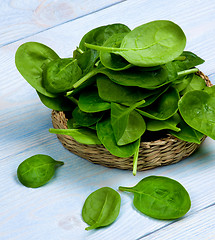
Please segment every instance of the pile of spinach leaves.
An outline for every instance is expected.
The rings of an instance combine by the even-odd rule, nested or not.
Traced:
[[[79,142],[85,144],[102,144],[113,155],[124,158],[134,156],[133,174],[136,175],[139,146],[142,141],[147,141],[150,135],[160,136],[160,133],[169,133],[185,141],[199,143],[204,134],[215,139],[215,93],[214,88],[208,88],[203,80],[195,74],[198,70],[195,66],[202,64],[205,61],[190,51],[184,51],[186,44],[186,37],[181,28],[173,22],[165,20],[160,20],[144,24],[132,30],[123,24],[113,24],[96,28],[85,34],[70,58],[61,58],[50,48],[38,42],[26,42],[18,48],[15,57],[16,67],[29,84],[36,89],[40,99],[45,106],[51,109],[64,112],[69,116],[68,129],[50,129],[50,133],[69,135]]]

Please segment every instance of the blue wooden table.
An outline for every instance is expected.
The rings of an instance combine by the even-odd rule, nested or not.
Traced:
[[[215,85],[215,2],[211,0],[198,1],[186,0],[167,0],[163,1],[153,0],[129,0],[125,1],[113,0],[54,0],[13,0],[0,0],[0,99],[0,189],[0,240],[83,240],[113,240],[160,239],[171,240],[175,239],[192,240],[215,239],[215,141],[208,137],[197,152],[185,160],[175,164],[146,171],[140,172],[134,177],[130,171],[108,168],[93,164],[69,152],[63,147],[54,134],[50,134],[48,130],[51,126],[51,110],[43,106],[35,91],[22,77],[15,68],[14,57],[17,48],[23,43],[29,41],[35,41],[43,43],[51,47],[62,57],[69,57],[78,44],[82,36],[91,29],[101,25],[119,22],[128,25],[131,29],[146,22],[159,19],[168,19],[180,25],[187,37],[186,49],[194,52],[206,61],[199,69],[210,77],[211,82]],[[84,201],[91,192],[101,187],[107,186],[117,190],[119,185],[132,186],[148,175],[158,175],[170,177],[178,181],[186,188],[190,195],[192,203],[190,211],[180,220],[168,221],[155,220],[137,212],[132,206],[132,195],[121,192],[122,203],[120,213],[115,223],[108,227],[102,229],[89,231],[84,230],[87,224],[82,221],[81,212]],[[31,156],[38,153],[50,155],[57,160],[64,161],[65,165],[60,168],[53,179],[43,187],[35,189],[27,188],[20,184],[16,175],[17,168],[22,161]]]

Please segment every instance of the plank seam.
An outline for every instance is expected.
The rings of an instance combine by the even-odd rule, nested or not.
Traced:
[[[96,10],[82,15],[66,21],[52,26],[48,28],[42,30],[28,35],[24,37],[19,38],[15,40],[11,41],[7,43],[1,44],[0,47],[1,48],[9,45],[24,39],[27,38],[31,37],[46,31],[54,28],[65,24],[85,17],[91,15],[109,8],[122,3],[123,2],[128,1],[126,0],[120,0],[119,2],[115,3],[109,5]]]
[[[175,220],[174,220],[166,225],[159,228],[144,235],[136,239],[137,240],[141,240],[145,238],[146,237],[150,236],[155,233],[159,231],[164,229],[169,226],[176,223],[177,222],[181,220],[179,219]],[[213,203],[195,212],[190,214],[189,216],[192,216],[199,213],[200,212],[201,212],[207,209],[215,206],[215,203]]]

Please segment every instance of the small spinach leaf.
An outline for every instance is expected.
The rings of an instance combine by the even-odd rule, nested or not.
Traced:
[[[179,101],[179,110],[181,115],[186,123],[193,128],[202,133],[212,138],[213,139],[215,139],[215,106],[214,101],[215,103],[215,97],[208,94],[207,92],[199,90],[194,90],[196,91],[191,91],[186,93]]]
[[[173,129],[172,129],[169,131],[170,133],[171,134],[179,139],[180,139],[187,142],[191,142],[199,144],[201,143],[201,140],[204,135],[191,127],[185,123],[183,119],[181,117],[179,124],[180,131],[176,131]]]
[[[146,128],[145,122],[142,116],[136,111],[134,109],[146,101],[143,100],[129,107],[126,107],[116,103],[111,103],[111,123],[116,141],[119,146],[128,144],[133,142],[140,138],[144,132],[145,132]]]
[[[82,209],[82,215],[83,219],[86,223],[90,225],[90,226],[85,229],[86,230],[96,229],[97,228],[107,226],[114,222],[118,216],[119,214],[121,202],[121,198],[118,192],[117,192],[111,188],[107,187],[103,187],[95,191],[89,195],[85,201],[85,202]]]
[[[132,156],[135,152],[138,146],[138,141],[125,145],[121,146],[118,146],[116,141],[110,119],[106,119],[99,121],[97,124],[97,133],[98,137],[106,149],[112,154],[119,157],[126,158]]]
[[[151,105],[138,110],[139,113],[146,117],[158,120],[165,120],[169,118],[174,115],[177,112],[178,108],[179,95],[178,91],[175,88],[171,87],[163,94],[152,104]]]
[[[107,76],[103,75],[98,75],[97,77],[97,81],[98,93],[100,97],[101,98],[105,101],[112,102],[121,103],[126,105],[130,105],[135,103],[148,97],[155,94],[161,90],[153,90],[155,91],[140,88],[136,87],[132,87],[124,86],[117,84],[110,80]]]
[[[91,113],[95,112],[99,112],[104,111],[110,109],[110,103],[101,99],[98,93],[98,92],[97,88],[87,88],[87,89],[81,92],[79,99],[78,105],[81,110],[85,112]]]
[[[166,120],[160,120],[150,119],[146,120],[146,129],[149,131],[159,131],[165,129],[169,129],[178,132],[182,130],[178,127],[177,126],[181,119],[178,113],[176,113],[170,118]]]
[[[76,81],[81,77],[82,73],[82,72],[78,64],[76,59],[65,58],[67,59],[58,59],[49,63],[43,72],[43,84],[47,91],[57,94],[58,93],[62,93],[67,91],[71,89]]]
[[[172,179],[166,177],[158,176],[150,176],[141,180],[136,186],[132,187],[119,187],[119,190],[124,191],[131,192],[134,194],[134,198],[133,203],[136,209],[148,216],[153,217],[151,218],[170,220],[179,218],[183,216],[189,211],[191,204],[190,198],[188,193],[184,187],[178,182]]]
[[[131,67],[133,65],[128,62],[121,56],[113,53],[102,51],[100,53],[100,59],[102,63],[105,67],[115,71],[120,71]],[[127,33],[119,33],[113,35],[109,38],[107,39],[103,45],[105,47],[120,47],[121,42],[124,37]]]
[[[17,170],[17,175],[19,180],[24,186],[32,188],[36,188],[41,186],[47,183],[54,175],[55,169],[56,167],[64,164],[64,163],[60,161],[56,161],[52,158],[50,156],[39,154],[37,154],[24,160],[19,166]]]
[[[102,112],[94,113],[90,113],[84,112],[78,107],[77,107],[73,110],[72,114],[73,118],[77,124],[84,127],[88,127],[95,124],[96,123],[102,118],[103,114]]]
[[[76,105],[71,101],[70,100],[63,96],[58,96],[54,98],[51,98],[44,95],[39,92],[37,92],[38,95],[42,103],[47,107],[53,110],[60,111],[70,111],[74,109]]]

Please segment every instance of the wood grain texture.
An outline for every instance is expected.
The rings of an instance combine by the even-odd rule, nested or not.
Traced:
[[[24,35],[22,23],[9,31],[11,44],[0,47],[0,79],[1,83],[0,92],[0,183],[0,240],[42,240],[46,239],[59,240],[96,240],[101,239],[105,240],[166,239],[200,240],[209,239],[215,239],[215,224],[214,215],[215,193],[214,189],[215,181],[214,175],[215,169],[215,142],[208,137],[199,151],[187,159],[176,164],[138,173],[135,178],[130,171],[107,168],[93,164],[72,154],[64,148],[53,134],[49,134],[48,130],[51,126],[51,111],[43,106],[35,92],[20,75],[14,65],[14,54],[19,45],[28,41],[36,41],[41,42],[51,47],[62,57],[70,56],[84,34],[91,29],[98,26],[118,22],[122,22],[133,28],[145,22],[158,19],[169,19],[179,24],[185,32],[187,39],[187,50],[192,50],[207,61],[200,68],[215,84],[215,60],[214,56],[215,48],[214,40],[215,32],[215,2],[210,0],[200,1],[173,0],[161,1],[139,0],[135,1],[126,1],[74,20],[65,23],[17,41],[17,33],[21,33],[22,37],[29,34]],[[176,221],[160,221],[149,218],[141,214],[134,209],[132,203],[132,195],[127,193],[120,193],[122,200],[121,210],[116,222],[107,228],[91,231],[85,231],[86,224],[82,221],[81,210],[86,197],[93,191],[105,185],[117,190],[119,185],[132,186],[144,177],[150,175],[158,175],[170,177],[180,182],[189,192],[192,203],[191,209],[185,217]],[[60,168],[53,179],[43,187],[36,189],[25,188],[17,181],[16,170],[19,164],[26,158],[39,153],[49,155],[57,160],[65,161],[65,165]],[[33,26],[26,10],[20,18],[16,14],[10,19],[11,23],[26,20],[26,25]],[[23,1],[22,7],[26,9],[34,9],[39,3],[52,3],[49,1]],[[0,1],[8,6],[15,6],[19,1]],[[4,16],[10,15],[10,8],[4,8]],[[62,1],[69,3],[73,1]],[[53,4],[59,1],[52,1]],[[82,3],[87,1],[77,1]]]
[[[88,0],[81,0],[83,1],[75,0],[70,1],[66,0],[24,0],[2,0],[0,3],[0,7],[1,11],[0,16],[0,46],[7,45],[7,44],[18,40],[35,34],[41,32],[58,25],[84,16],[109,7],[118,3],[122,2],[122,0],[96,0],[92,1]]]

